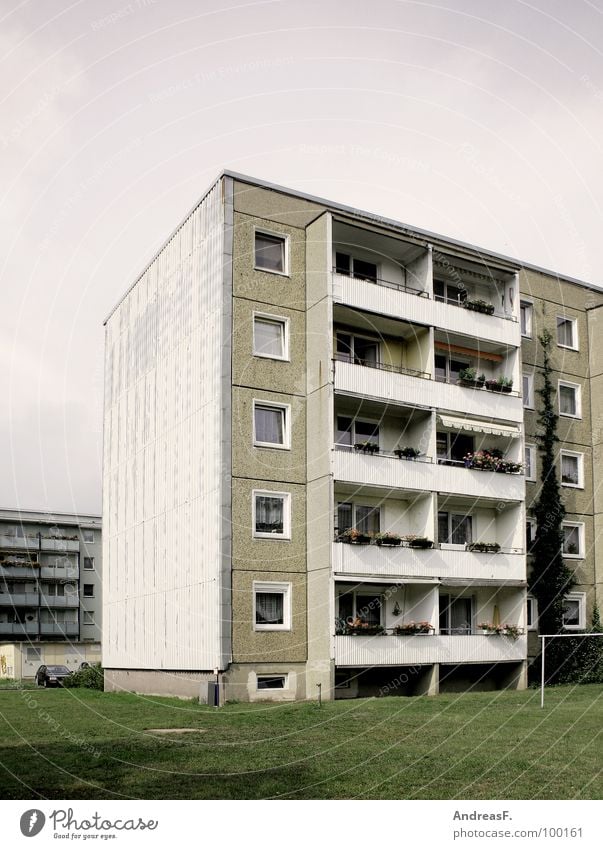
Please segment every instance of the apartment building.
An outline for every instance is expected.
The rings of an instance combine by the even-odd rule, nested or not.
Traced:
[[[0,654],[6,654],[6,645],[26,641],[31,649],[28,656],[31,666],[40,663],[40,645],[51,643],[100,643],[102,630],[101,583],[102,545],[101,520],[99,516],[50,513],[39,511],[0,510],[0,644]]]
[[[225,171],[163,246],[106,321],[104,493],[104,663],[110,688],[195,696],[218,673],[228,698],[251,700],[346,697],[526,686],[527,642],[526,490],[524,442],[523,376],[529,356],[522,351],[525,308],[521,292],[538,293],[532,275],[557,288],[558,277],[501,256],[354,209]]]

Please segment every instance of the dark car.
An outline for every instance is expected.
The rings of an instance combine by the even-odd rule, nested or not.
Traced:
[[[41,665],[37,671],[35,677],[35,681],[38,686],[50,687],[51,686],[60,686],[65,678],[72,674],[70,670],[65,666],[61,665]]]

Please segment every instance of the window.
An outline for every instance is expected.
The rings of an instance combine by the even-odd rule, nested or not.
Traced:
[[[90,529],[82,529],[82,533],[83,541],[87,543],[94,543],[94,530]]]
[[[47,584],[44,589],[45,594],[49,597],[64,597],[65,593],[65,588],[63,584]]]
[[[533,306],[530,302],[520,301],[520,317],[521,335],[525,337],[532,337],[532,326]]]
[[[253,532],[255,537],[290,539],[290,494],[268,491],[254,491],[252,496],[253,510]]]
[[[439,598],[439,626],[441,634],[450,635],[467,635],[472,633],[473,627],[473,599],[470,597],[457,597],[446,594],[441,594]]]
[[[89,598],[94,597],[94,585],[92,584],[84,584],[83,587],[83,596]]]
[[[567,557],[584,558],[584,525],[581,523],[563,523],[562,527],[563,535],[562,554]]]
[[[290,449],[289,429],[290,409],[289,405],[270,404],[254,401],[254,445]]]
[[[380,508],[378,507],[342,502],[337,505],[337,530],[339,535],[351,528],[356,528],[360,533],[367,534],[379,533],[380,529]]]
[[[474,452],[474,437],[463,434],[451,432],[437,432],[436,437],[436,449],[437,461],[439,464],[452,465],[464,464],[464,457],[469,453]]]
[[[285,689],[287,677],[286,675],[257,675],[257,690],[266,690]]]
[[[83,611],[83,624],[87,625],[91,625],[95,624],[94,613],[93,611]]]
[[[576,384],[558,381],[559,405],[559,411],[560,415],[581,418],[581,400],[580,385]]]
[[[565,316],[557,316],[557,346],[578,350],[577,323],[576,319],[569,318]]]
[[[467,297],[467,293],[464,288],[453,284],[443,280],[434,280],[434,300],[447,303],[456,304],[462,303]]]
[[[20,524],[16,526],[15,531],[15,536],[18,538],[23,538],[25,537],[25,533],[22,525]]]
[[[360,336],[355,335],[338,331],[336,335],[336,358],[341,361],[351,362],[362,365],[371,366],[379,365],[379,342],[373,338]]]
[[[336,428],[335,441],[337,446],[351,449],[355,443],[372,442],[379,445],[379,424],[374,422],[358,420],[348,416],[336,416]]]
[[[531,596],[527,596],[526,623],[528,630],[537,630],[538,618],[537,599]]]
[[[462,361],[442,355],[436,354],[434,359],[435,371],[435,380],[442,382],[457,383],[460,371],[470,366],[468,361]]]
[[[525,475],[527,481],[537,481],[537,471],[536,460],[537,454],[535,445],[531,444],[526,444],[524,450],[524,455]]]
[[[566,595],[563,604],[563,624],[564,628],[572,630],[579,630],[585,628],[585,593],[575,592],[571,592]]]
[[[377,282],[377,265],[375,264],[341,252],[336,252],[336,273],[373,282]]]
[[[266,315],[254,314],[253,337],[253,355],[273,359],[288,360],[288,330],[289,324],[288,319]]]
[[[83,559],[83,568],[86,570],[93,570],[94,568],[94,558],[92,557],[86,557],[86,555]]]
[[[536,537],[536,532],[537,528],[536,521],[533,517],[526,517],[526,549],[527,553],[530,553]]]
[[[438,541],[442,543],[462,545],[472,542],[472,517],[468,515],[453,514],[448,512],[438,511]]]
[[[384,597],[381,593],[350,590],[339,594],[337,598],[337,607],[338,617],[342,625],[350,620],[360,619],[365,624],[377,626],[382,624],[382,612],[384,608]]]
[[[529,408],[534,408],[533,379],[533,374],[522,374],[522,386],[523,406]]]
[[[287,275],[288,271],[287,266],[287,237],[282,235],[271,233],[255,231],[255,268],[260,270]]]
[[[291,583],[265,582],[253,582],[253,602],[254,606],[253,617],[255,630],[291,630]]]
[[[565,451],[560,451],[561,478],[561,482],[563,486],[583,488],[584,484],[583,479],[583,454]]]

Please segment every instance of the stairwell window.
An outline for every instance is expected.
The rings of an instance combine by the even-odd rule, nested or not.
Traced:
[[[256,230],[255,233],[255,269],[283,275],[288,275],[288,237],[280,234]]]
[[[253,536],[257,538],[282,539],[290,539],[290,493],[254,490],[252,495],[253,513]]]
[[[290,417],[290,405],[271,404],[254,400],[254,446],[286,449],[290,449],[289,423]]]
[[[288,350],[289,346],[288,334],[289,322],[286,318],[275,316],[255,313],[253,319],[253,355],[261,357],[279,360],[288,360],[289,356]]]
[[[533,304],[525,301],[520,301],[520,318],[521,334],[523,337],[530,338],[532,337],[532,328]]]
[[[94,585],[92,584],[84,584],[83,587],[83,596],[89,598],[90,598],[94,597]]]
[[[581,385],[562,381],[558,381],[559,415],[577,418],[581,418]]]
[[[535,482],[537,478],[536,457],[536,446],[532,444],[526,444],[524,452],[524,464],[526,481]]]
[[[94,570],[94,558],[92,557],[84,557],[83,560],[83,566],[84,570]]]
[[[533,389],[534,377],[532,373],[524,373],[522,376],[522,386],[523,406],[532,409],[534,408],[534,394]]]
[[[538,624],[538,617],[537,598],[528,595],[526,602],[527,603],[526,614],[526,625],[528,630],[537,630]]]
[[[574,350],[578,350],[577,320],[566,316],[557,316],[557,343],[559,347],[568,348]]]
[[[253,582],[253,603],[254,609],[253,618],[255,630],[291,630],[291,584],[279,582]]]

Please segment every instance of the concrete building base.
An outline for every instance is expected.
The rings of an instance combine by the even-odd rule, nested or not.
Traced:
[[[207,683],[216,679],[214,673],[209,671],[146,670],[140,669],[105,669],[105,692],[127,692],[142,693],[147,695],[168,696],[183,698],[199,698],[204,704],[207,700]]]

